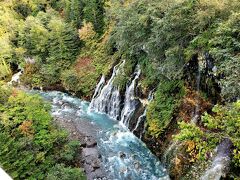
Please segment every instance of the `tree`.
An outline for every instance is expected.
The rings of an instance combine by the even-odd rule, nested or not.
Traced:
[[[104,29],[105,22],[104,21],[104,15],[105,11],[104,6],[105,0],[91,0],[93,1],[84,0],[84,10],[83,8],[84,14],[84,18],[87,22],[91,22],[94,26],[95,31],[100,34],[102,34]]]
[[[50,42],[49,55],[48,62],[53,64],[58,65],[59,68],[65,68],[69,66],[72,62],[74,62],[79,50],[80,43],[77,32],[71,25],[65,23],[59,19],[53,19],[49,22],[48,26],[50,30]]]
[[[45,59],[48,55],[49,34],[49,32],[39,19],[32,16],[28,16],[25,22],[20,29],[18,39],[18,46],[22,47],[28,50],[27,52],[28,56],[32,57],[34,56],[38,56],[42,59]]]
[[[64,2],[65,16],[68,22],[73,23],[74,27],[78,28],[82,25],[83,17],[83,9],[84,7],[83,0],[65,0]]]
[[[65,131],[61,130],[53,124],[50,112],[50,105],[45,103],[42,98],[36,95],[29,95],[15,89],[12,90],[4,86],[0,86],[0,130],[1,128],[0,137],[0,165],[15,179],[46,179],[49,174],[53,174],[55,179],[60,179],[59,173],[64,177],[71,179],[86,179],[81,169],[77,167],[73,168],[71,166],[75,167],[75,161],[79,146],[79,141],[71,141],[67,139],[68,135]]]

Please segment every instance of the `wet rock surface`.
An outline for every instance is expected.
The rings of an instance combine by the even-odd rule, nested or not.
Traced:
[[[88,180],[101,179],[146,179],[170,179],[165,169],[154,155],[148,150],[144,144],[122,125],[110,118],[106,114],[96,113],[91,111],[89,103],[64,93],[58,92],[59,91],[48,92],[38,91],[37,93],[47,100],[51,102],[52,106],[52,114],[55,118],[55,123],[59,125],[70,132],[70,138],[81,141],[81,147],[78,152],[79,157],[74,158],[79,167],[83,167],[86,173]]]
[[[84,121],[80,121],[76,122],[72,119],[55,118],[55,122],[70,133],[70,138],[75,140],[79,140],[81,144],[81,148],[79,154],[79,156],[81,167],[83,167],[86,174],[88,180],[107,180],[105,171],[102,165],[102,160],[98,150],[96,138],[96,131],[99,129],[96,127],[94,127],[94,125],[88,122]]]
[[[211,165],[209,168],[201,178],[201,180],[206,180],[204,179],[213,180],[218,180],[222,178],[225,178],[228,172],[229,172],[231,159],[232,148],[233,144],[231,140],[227,138],[226,138],[218,145],[216,155],[213,160]]]

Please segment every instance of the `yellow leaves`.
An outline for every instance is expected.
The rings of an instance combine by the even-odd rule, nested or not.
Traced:
[[[205,26],[208,24],[211,24],[214,18],[215,19],[217,17],[224,17],[228,16],[229,13],[233,13],[230,11],[238,8],[235,7],[235,3],[237,6],[237,2],[234,0],[231,1],[227,0],[200,0],[199,3],[198,9],[196,12],[196,16],[194,17],[198,22],[198,24],[204,27]]]
[[[190,141],[186,141],[185,143],[187,147],[186,152],[187,150],[187,152],[191,157],[190,162],[195,162],[196,160],[197,158],[198,160],[198,155],[196,147],[196,143],[194,141],[188,140]]]
[[[0,36],[0,47],[1,49],[0,54],[0,58],[10,58],[12,53],[11,41],[9,36],[11,35],[8,33],[3,34],[5,35]]]
[[[0,58],[0,79],[4,79],[9,76],[11,75],[11,70],[9,64],[6,63],[5,60],[1,60],[1,55]]]
[[[127,7],[133,3],[137,1],[135,0],[125,0],[123,4],[126,8]]]
[[[96,33],[94,30],[93,24],[90,22],[88,22],[84,21],[84,24],[82,28],[80,29],[79,30],[79,35],[80,39],[86,41],[86,42],[91,40],[95,37]]]
[[[173,158],[174,166],[173,172],[175,175],[179,175],[177,176],[181,175],[181,174],[183,170],[185,162],[186,163],[181,155],[176,155],[174,159]]]
[[[237,101],[237,102],[233,104],[234,108],[238,109],[239,111],[240,109],[240,100]]]
[[[149,125],[148,129],[149,133],[153,136],[158,137],[161,132],[160,129],[159,125],[158,120],[154,119],[155,120],[151,120],[149,123]]]
[[[43,152],[39,152],[38,154],[37,152],[36,158],[36,162],[43,162],[45,159],[45,154],[47,153]]]
[[[5,126],[9,126],[11,122],[10,122],[9,118],[10,118],[8,114],[4,112],[0,114],[0,120],[1,124],[3,124]]]
[[[196,146],[194,141],[187,141],[186,143],[188,147],[187,146],[187,151],[190,152],[195,149]]]
[[[27,51],[28,50],[22,47],[18,47],[16,48],[15,49],[15,53],[19,56],[23,56]]]
[[[32,128],[32,121],[30,120],[27,120],[23,121],[23,122],[19,127],[20,132],[24,135],[28,136],[32,136],[34,134],[34,130]]]
[[[213,7],[217,9],[224,9],[225,6],[228,0],[200,0],[200,4],[204,6],[211,7]]]
[[[19,92],[17,89],[13,89],[12,94],[13,97],[18,97],[16,96],[20,93]]]
[[[178,166],[181,164],[181,159],[180,159],[176,156],[174,160],[175,161],[175,165]]]

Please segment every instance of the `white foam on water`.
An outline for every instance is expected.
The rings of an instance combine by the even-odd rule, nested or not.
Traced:
[[[163,167],[159,161],[150,151],[143,142],[140,141],[134,134],[129,131],[127,127],[117,123],[118,122],[110,118],[105,114],[100,114],[93,111],[90,113],[88,113],[88,107],[89,103],[60,92],[42,92],[36,91],[52,103],[53,116],[56,116],[60,118],[74,120],[77,124],[77,119],[89,121],[93,124],[99,126],[98,144],[99,150],[103,160],[103,164],[109,176],[109,179],[115,179],[119,180],[123,179],[140,180],[169,179],[165,169]]]

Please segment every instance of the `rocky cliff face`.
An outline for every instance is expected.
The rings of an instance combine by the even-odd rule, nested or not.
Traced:
[[[134,71],[126,86],[125,92],[120,92],[119,87],[115,86],[114,79],[121,74],[124,62],[114,67],[111,78],[105,82],[101,79],[95,91],[90,107],[100,112],[106,113],[111,117],[117,119],[138,137],[144,141],[147,145],[164,163],[168,169],[173,179],[178,179],[188,173],[189,168],[193,165],[186,151],[187,145],[173,141],[173,135],[178,134],[179,130],[177,125],[178,121],[183,120],[188,123],[193,123],[201,127],[202,124],[201,119],[201,114],[207,111],[210,111],[214,104],[221,101],[220,95],[220,89],[216,81],[217,77],[215,73],[217,67],[214,64],[214,60],[207,52],[194,55],[190,61],[184,66],[182,79],[184,80],[185,94],[181,100],[181,102],[175,110],[170,122],[160,137],[155,138],[148,134],[148,124],[146,118],[146,114],[148,105],[154,97],[154,93],[149,90],[143,92],[139,87],[138,84],[141,79],[141,70],[139,66],[136,66]],[[207,97],[202,97],[204,93]]]

